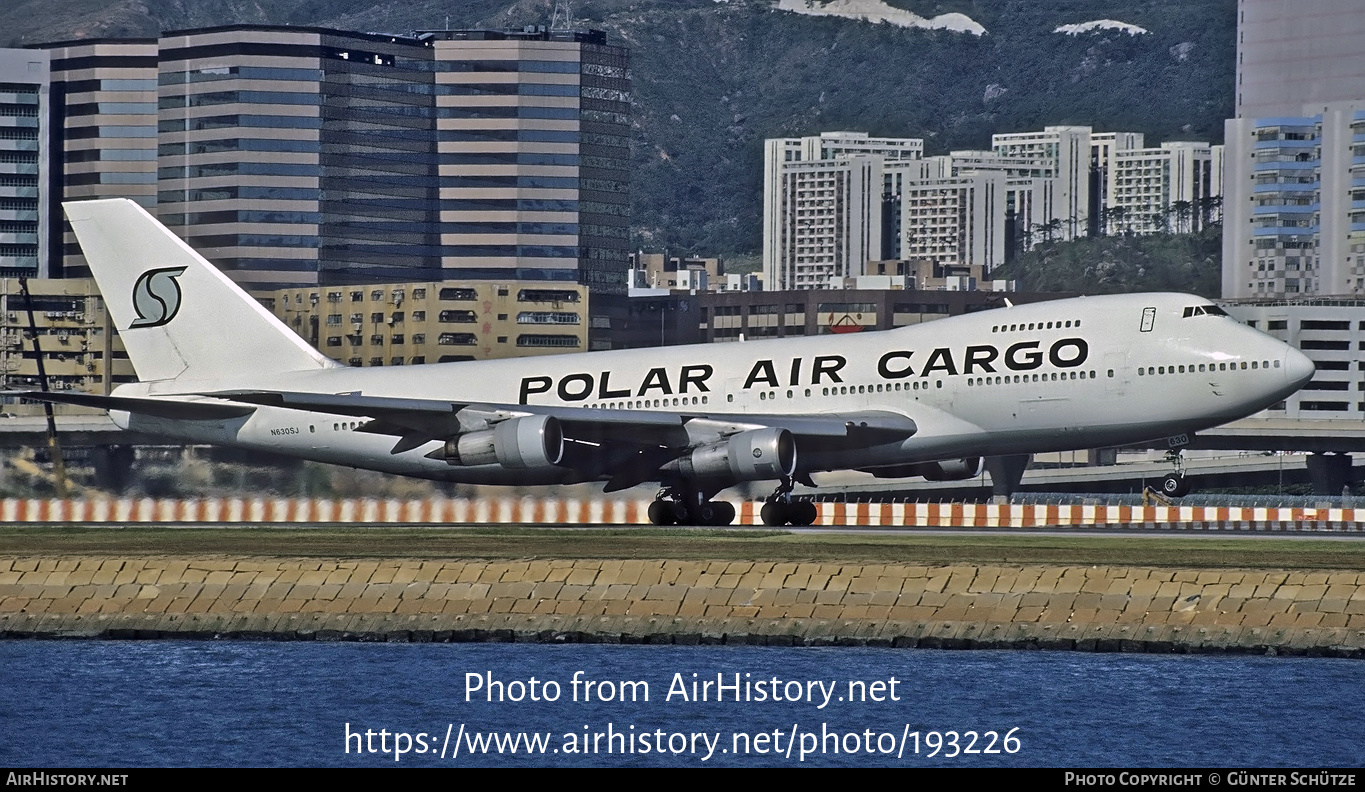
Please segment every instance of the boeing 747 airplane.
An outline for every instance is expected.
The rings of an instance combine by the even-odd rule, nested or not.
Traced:
[[[106,408],[118,426],[189,443],[219,444],[438,480],[485,484],[538,485],[603,481],[608,492],[654,481],[662,487],[648,514],[653,523],[730,524],[735,509],[714,495],[740,482],[773,481],[775,488],[761,515],[769,525],[812,523],[816,507],[789,499],[794,482],[809,483],[812,472],[852,469],[886,477],[969,478],[980,473],[983,457],[1103,447],[1186,435],[1250,415],[1286,398],[1312,378],[1314,365],[1298,350],[1232,319],[1206,298],[1172,293],[1095,296],[1008,307],[882,332],[382,368],[348,368],[319,353],[134,202],[118,199],[67,203],[65,209],[140,381],[119,386],[111,395],[25,392],[27,398]]]

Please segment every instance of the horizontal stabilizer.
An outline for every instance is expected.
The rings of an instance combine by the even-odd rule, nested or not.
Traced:
[[[223,420],[241,417],[251,414],[256,409],[250,406],[201,401],[188,402],[158,399],[109,396],[72,392],[11,391],[2,393],[8,396],[16,396],[29,401],[70,404],[108,410],[117,410],[163,418],[181,420]]]

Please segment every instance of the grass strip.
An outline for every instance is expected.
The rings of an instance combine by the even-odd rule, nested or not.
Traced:
[[[473,528],[275,527],[120,527],[83,525],[70,527],[0,527],[0,556],[198,556],[459,559],[559,558],[566,559],[638,559],[856,562],[860,563],[1117,565],[1166,567],[1365,570],[1365,538],[1135,535],[1092,536],[1048,535],[1022,531],[1015,534],[885,534],[842,532],[796,534],[774,530],[622,528],[558,530],[532,527]]]

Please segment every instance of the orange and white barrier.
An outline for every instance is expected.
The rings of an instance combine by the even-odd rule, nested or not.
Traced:
[[[174,500],[145,499],[0,499],[0,523],[257,523],[274,524],[319,523],[408,525],[483,524],[647,524],[648,501],[521,498],[403,500],[230,498]],[[1365,531],[1365,509],[1018,504],[943,503],[819,503],[818,526],[841,527],[1005,528],[1113,526],[1215,530],[1280,530]],[[736,525],[760,525],[761,502],[736,503]]]

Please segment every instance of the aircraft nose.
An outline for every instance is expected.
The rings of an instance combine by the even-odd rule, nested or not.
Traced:
[[[1287,384],[1297,389],[1308,383],[1315,374],[1315,365],[1309,358],[1300,351],[1292,347],[1288,347],[1284,356],[1284,367]]]

